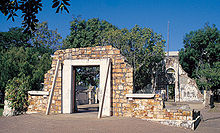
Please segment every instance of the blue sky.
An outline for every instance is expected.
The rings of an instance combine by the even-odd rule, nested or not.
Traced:
[[[37,15],[41,22],[47,21],[50,29],[57,29],[64,39],[70,32],[70,23],[73,17],[79,15],[85,19],[95,18],[99,18],[107,21],[120,28],[126,28],[130,29],[136,24],[142,27],[147,27],[152,28],[154,32],[161,33],[165,40],[167,40],[167,24],[170,20],[170,51],[178,50],[183,48],[183,39],[185,34],[189,32],[203,27],[207,21],[210,25],[215,24],[220,30],[220,0],[71,0],[71,6],[67,8],[69,9],[70,13],[68,14],[64,12],[61,14],[55,14],[56,9],[52,9],[52,0],[43,0],[43,11]],[[1,14],[0,15],[0,31],[8,31],[8,29],[14,26],[21,26],[22,19],[17,18],[15,22],[5,20],[8,19]]]

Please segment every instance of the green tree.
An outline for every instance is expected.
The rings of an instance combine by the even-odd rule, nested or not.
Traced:
[[[44,74],[50,69],[51,65],[51,54],[58,48],[60,44],[61,36],[55,31],[49,30],[46,21],[37,25],[37,29],[32,36],[26,33],[22,33],[23,29],[19,28],[12,28],[7,32],[0,32],[0,39],[1,37],[0,44],[0,71],[1,69],[0,78],[0,90],[4,93],[5,88],[8,81],[16,77],[20,78],[21,75],[29,76],[30,78],[29,82],[31,90],[40,90],[42,87],[42,83],[44,79]]]
[[[42,55],[38,52],[37,53],[35,48],[13,47],[2,54],[1,56],[0,69],[1,67],[0,81],[0,85],[3,92],[8,80],[12,79],[15,77],[20,77],[20,75],[30,76],[30,81],[31,90],[38,90],[42,88],[41,84],[43,81],[44,73],[50,68],[51,60],[50,54],[46,53]]]
[[[25,32],[28,32],[35,31],[36,27],[36,25],[39,21],[36,16],[42,9],[43,5],[42,4],[42,0],[1,0],[0,3],[0,11],[6,16],[8,16],[7,20],[11,18],[13,22],[15,19],[15,17],[19,17],[18,16],[17,12],[21,11],[22,13],[21,18],[23,18],[22,24],[25,29]],[[60,11],[66,10],[69,14],[68,8],[66,7],[71,5],[67,2],[70,0],[53,0],[53,3],[52,8],[57,8],[56,13],[57,13]]]
[[[126,29],[122,29],[112,30],[106,33],[104,39],[105,40],[103,44],[105,45],[109,45],[110,44],[117,48],[121,50],[123,56],[124,55],[125,56],[129,64],[131,64],[134,69],[134,86],[136,91],[143,89],[147,87],[147,85],[151,84],[153,89],[154,87],[155,89],[155,83],[156,73],[162,66],[162,61],[164,57],[164,45],[165,41],[160,34],[155,33],[152,29],[148,28],[141,28],[140,26],[136,25],[130,30]]]
[[[98,87],[99,83],[99,68],[95,67],[79,67],[75,70],[77,71],[76,76],[76,81],[77,85],[90,86],[94,86]]]
[[[62,37],[61,36],[57,31],[58,30],[50,30],[48,27],[48,23],[46,22],[41,22],[43,23],[38,23],[36,26],[36,31],[31,34],[23,33],[23,28],[17,28],[19,27],[11,28],[10,28],[8,32],[0,32],[0,50],[6,49],[5,50],[12,48],[10,47],[33,47],[37,48],[38,51],[42,53],[48,53],[48,52],[52,54],[56,50],[61,47],[61,41]]]
[[[27,47],[32,45],[29,42],[29,41],[31,37],[31,35],[24,33],[22,33],[23,29],[21,28],[15,27],[17,28],[10,28],[8,32],[0,32],[0,50],[4,49],[8,49],[12,47],[20,47],[22,46]]]
[[[204,26],[205,27],[195,31],[192,31],[185,36],[183,43],[184,43],[184,47],[180,52],[179,57],[180,63],[185,71],[189,74],[190,77],[196,79],[197,83],[201,90],[202,89],[213,90],[219,86],[220,77],[219,72],[220,50],[220,32],[215,25],[211,26],[207,24]]]
[[[200,88],[211,88],[212,90],[219,89],[220,81],[220,63],[219,61],[214,63],[213,63],[212,67],[211,65],[207,63],[200,66],[198,73],[198,75],[199,79],[196,79],[197,83],[198,83]]]
[[[71,23],[71,32],[64,41],[63,44],[63,48],[72,48],[87,47],[100,45],[101,42],[103,38],[103,34],[108,31],[112,29],[116,29],[116,27],[106,21],[102,21],[97,18],[89,19],[87,21],[83,19],[79,18],[74,18],[74,19]]]
[[[38,48],[38,51],[41,53],[48,53],[52,54],[58,49],[61,47],[61,42],[62,38],[60,34],[57,32],[57,28],[56,30],[50,30],[48,27],[48,23],[46,22],[41,22],[43,23],[38,23],[36,27],[36,31],[32,34],[31,40],[30,38],[31,44],[32,46]]]

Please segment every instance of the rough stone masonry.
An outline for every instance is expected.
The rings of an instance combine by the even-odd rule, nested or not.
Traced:
[[[118,116],[122,116],[126,113],[124,109],[128,103],[127,102],[126,94],[132,94],[133,92],[133,68],[126,62],[125,61],[125,57],[120,54],[120,50],[116,49],[111,46],[96,46],[98,47],[76,48],[69,49],[63,50],[59,50],[54,53],[52,64],[52,68],[45,74],[44,85],[44,91],[50,92],[52,86],[52,82],[54,77],[57,59],[61,60],[62,62],[66,59],[70,59],[71,58],[72,60],[79,59],[98,59],[109,58],[111,59],[112,67],[112,73],[111,77],[112,77],[111,81],[112,87],[111,96],[112,94],[111,103],[111,111],[112,115]],[[61,63],[61,67],[60,68],[59,66],[58,77],[56,81],[56,85],[54,91],[54,95],[52,101],[51,109],[50,113],[62,113],[62,108],[61,104],[62,104],[61,100],[62,96],[61,92],[62,86],[62,67],[63,63]],[[46,111],[47,104],[48,100],[48,95],[41,96],[37,95],[29,95],[29,100],[30,104],[28,110],[28,112],[40,112],[45,113]]]
[[[166,67],[166,71],[170,69],[171,69],[174,71],[174,75],[175,93],[175,101],[182,102],[202,102],[203,100],[203,96],[198,88],[195,80],[190,78],[186,72],[183,69],[179,62],[179,52],[177,51],[170,51],[169,54],[169,56],[167,55],[168,53],[166,53],[166,57],[165,61]]]

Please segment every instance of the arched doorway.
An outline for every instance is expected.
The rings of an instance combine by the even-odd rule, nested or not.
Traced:
[[[172,68],[168,68],[166,72],[167,78],[167,91],[166,92],[167,96],[167,100],[172,101],[176,100],[175,99],[175,70]]]

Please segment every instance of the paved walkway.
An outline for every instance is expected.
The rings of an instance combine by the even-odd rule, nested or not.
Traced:
[[[51,115],[47,116],[43,114],[22,115],[11,117],[0,117],[0,133],[59,133],[91,133],[149,133],[191,133],[220,133],[220,111],[212,111],[202,110],[201,114],[202,113],[204,121],[203,120],[195,131],[188,129],[184,129],[175,127],[167,126],[156,123],[134,118],[110,117],[103,118],[101,119],[97,119],[97,112],[84,112],[72,114],[68,114]]]

